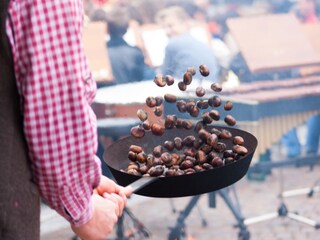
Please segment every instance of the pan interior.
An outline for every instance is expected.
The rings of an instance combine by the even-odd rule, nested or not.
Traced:
[[[143,138],[139,139],[130,136],[119,140],[115,142],[105,149],[104,155],[104,159],[107,165],[117,170],[126,169],[130,160],[127,157],[130,145],[137,145],[142,147],[146,153],[152,153],[153,148],[158,145],[162,145],[167,140],[172,140],[176,137],[183,138],[190,135],[194,135],[194,130],[192,129],[189,130],[185,129],[176,129],[172,129],[166,130],[162,136],[154,136],[151,132],[147,132]],[[257,139],[251,134],[245,131],[239,129],[227,127],[215,126],[208,126],[208,131],[212,128],[222,129],[226,129],[230,131],[233,136],[240,136],[244,138],[245,142],[244,146],[248,149],[249,154],[255,151],[257,144]],[[231,148],[233,143],[229,140],[218,140],[227,144],[227,148]]]
[[[257,145],[257,141],[255,137],[249,133],[241,130],[232,128],[211,126],[219,129],[223,128],[229,130],[233,136],[241,136],[244,138],[245,142],[244,146],[248,149],[248,154],[236,161],[221,167],[185,175],[169,177],[158,177],[157,180],[137,191],[136,194],[144,196],[166,198],[190,196],[215,191],[228,186],[241,179],[246,173],[248,169],[256,147]],[[161,144],[161,145],[167,140],[172,140],[177,136],[182,138],[194,134],[193,130],[179,129],[174,129],[170,130],[167,130],[164,135],[160,137],[152,135],[151,133],[146,134],[144,138],[140,139],[136,139],[132,137],[127,137],[115,142],[105,150],[104,158],[118,184],[124,186],[128,185],[142,177],[137,176],[121,171],[127,168],[129,161],[127,157],[130,145],[138,145],[142,147],[146,153],[151,153],[154,147]],[[233,144],[230,139],[225,141],[229,150]]]

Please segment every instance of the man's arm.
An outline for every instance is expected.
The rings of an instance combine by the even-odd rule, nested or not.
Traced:
[[[24,127],[31,159],[35,180],[40,190],[41,195],[52,208],[76,226],[87,223],[92,216],[93,212],[91,196],[94,188],[99,184],[101,174],[100,161],[95,155],[97,147],[96,124],[95,116],[90,106],[96,90],[95,82],[91,78],[81,43],[82,37],[83,10],[82,1],[52,0],[53,1],[36,0],[32,1],[12,1],[9,10],[12,21],[11,40],[15,63],[15,70],[19,89],[22,99],[22,109],[24,117]]]

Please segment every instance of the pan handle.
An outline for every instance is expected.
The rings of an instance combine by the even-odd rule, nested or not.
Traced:
[[[128,185],[129,186],[132,188],[132,192],[134,193],[146,186],[155,181],[159,178],[155,177],[141,177],[141,178],[135,181]]]

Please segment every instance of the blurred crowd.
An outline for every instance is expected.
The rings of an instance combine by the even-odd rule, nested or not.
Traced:
[[[138,80],[149,79],[153,76],[154,72],[160,69],[168,73],[177,74],[181,74],[181,72],[173,72],[168,69],[165,60],[163,68],[157,68],[148,62],[148,57],[142,46],[137,45],[133,46],[125,36],[128,29],[135,24],[141,26],[151,24],[157,24],[165,29],[167,35],[171,40],[191,28],[192,24],[199,23],[205,24],[211,37],[210,50],[214,55],[217,62],[208,64],[217,64],[220,74],[222,69],[231,69],[241,81],[251,81],[272,78],[272,74],[266,73],[256,75],[250,73],[240,53],[237,45],[230,35],[226,23],[229,18],[242,17],[253,15],[276,13],[293,13],[299,18],[302,23],[310,23],[319,21],[320,11],[320,0],[314,0],[215,0],[161,0],[157,1],[147,0],[85,0],[85,11],[86,15],[90,21],[102,21],[109,25],[109,31],[106,30],[109,35],[109,41],[108,46],[112,69],[115,73],[115,83],[129,82]],[[140,60],[138,60],[136,66],[131,66],[126,69],[128,71],[120,71],[119,65],[125,66],[125,62],[132,62],[130,58],[121,61],[119,57],[115,57],[111,50],[115,48],[114,33],[114,28],[120,28],[117,38],[117,46],[121,45],[121,52],[124,48],[135,47],[139,49],[127,50],[136,57],[143,57],[146,65],[140,64]],[[171,11],[171,14],[176,16],[172,19],[168,16],[159,20],[159,13],[174,6],[181,8],[184,12],[183,14]],[[285,77],[294,77],[295,71],[287,71],[279,74]],[[202,52],[198,52],[191,57],[196,57],[196,54],[206,54]],[[120,44],[120,38],[125,40]],[[126,78],[123,72],[128,72]],[[186,58],[190,55],[182,55]],[[137,73],[131,73],[137,69]],[[180,46],[180,51],[184,48]],[[173,63],[170,60],[171,67]],[[126,56],[130,56],[128,52]],[[170,15],[167,10],[167,15]]]
[[[256,74],[251,73],[236,43],[230,34],[226,23],[228,19],[255,15],[293,13],[302,24],[317,23],[320,18],[320,0],[183,0],[98,0],[85,0],[85,13],[89,21],[101,21],[106,23],[106,32],[108,36],[106,42],[114,79],[112,84],[149,80],[158,72],[180,77],[188,66],[198,66],[202,64],[208,65],[212,71],[211,78],[228,86],[228,83],[232,85],[242,82],[300,77],[300,72],[296,69],[283,70],[278,72],[268,72]],[[142,45],[132,44],[124,37],[131,26],[144,26],[150,24],[157,25],[166,31],[167,38],[163,61],[160,66],[155,66],[150,63],[150,58]],[[320,116],[315,116],[307,122],[308,130],[306,148],[307,153],[314,153],[318,151],[320,124]],[[296,130],[294,129],[281,139],[287,150],[288,156],[295,157],[301,155],[301,144],[298,139]],[[199,41],[189,31],[193,26],[200,23],[204,24],[210,35],[210,42]]]

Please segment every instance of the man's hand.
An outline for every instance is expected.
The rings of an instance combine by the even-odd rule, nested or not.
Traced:
[[[128,187],[124,187],[120,186],[110,179],[102,175],[99,185],[95,190],[91,198],[93,205],[93,215],[90,221],[83,225],[77,227],[71,226],[73,231],[83,240],[105,240],[112,231],[118,219],[122,214],[127,202],[127,198],[132,194],[132,189]]]
[[[132,189],[128,187],[124,187],[120,186],[112,180],[104,176],[101,176],[101,179],[99,185],[95,190],[96,190],[98,194],[102,195],[105,193],[114,193],[118,194],[126,199],[126,197],[129,197],[132,193]]]
[[[91,198],[93,205],[93,215],[90,221],[85,224],[76,227],[71,225],[71,227],[75,234],[83,240],[105,240],[112,231],[115,225],[122,213],[123,209],[125,205],[123,198],[116,194],[110,194],[106,193],[102,196],[94,193]]]

